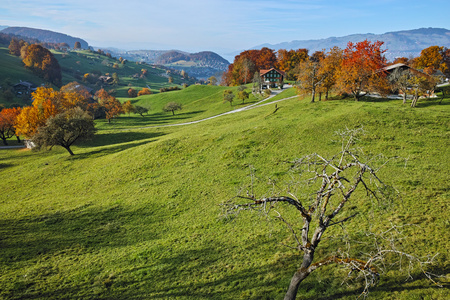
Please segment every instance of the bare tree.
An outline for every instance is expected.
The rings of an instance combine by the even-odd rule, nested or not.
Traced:
[[[391,200],[397,193],[393,188],[385,184],[377,175],[380,168],[386,165],[389,160],[381,156],[366,158],[363,152],[355,147],[356,136],[363,129],[345,130],[339,134],[342,138],[342,148],[339,153],[328,159],[316,153],[291,162],[291,171],[296,183],[283,190],[274,185],[268,197],[257,197],[254,193],[254,177],[252,176],[251,188],[244,197],[241,194],[224,204],[224,215],[236,214],[243,210],[256,210],[273,217],[285,224],[291,236],[292,245],[285,245],[303,254],[300,267],[295,271],[284,299],[295,299],[301,282],[313,272],[321,267],[333,263],[350,268],[349,276],[355,274],[363,279],[363,295],[367,295],[369,287],[376,283],[382,268],[386,265],[386,255],[392,260],[392,254],[398,255],[402,259],[408,261],[411,266],[417,265],[424,270],[425,265],[432,262],[433,257],[419,258],[401,251],[394,242],[395,238],[389,239],[389,234],[395,233],[397,228],[393,227],[380,235],[368,234],[367,241],[370,250],[364,251],[364,257],[355,258],[350,253],[348,244],[350,240],[344,236],[339,238],[346,241],[345,247],[336,248],[327,255],[321,255],[320,261],[315,261],[315,255],[325,234],[329,228],[335,225],[342,226],[357,216],[360,211],[345,209],[350,199],[354,194],[361,195],[360,190],[365,191],[366,197],[369,201],[376,199],[375,203]],[[292,214],[284,209],[295,209],[297,217],[292,218]],[[299,184],[301,196],[296,196],[292,191],[298,188]],[[235,199],[245,199],[250,202],[236,204]],[[321,249],[325,251],[330,249]]]
[[[253,83],[252,88],[252,92],[254,95],[261,94],[261,84],[262,86],[261,78],[259,72],[255,72],[254,75],[252,83]]]
[[[297,73],[298,84],[296,85],[297,91],[299,95],[310,92],[311,94],[311,102],[315,102],[315,97],[316,91],[320,86],[326,77],[325,73],[320,71],[321,67],[321,62],[310,59],[300,63],[297,68],[298,74]]]

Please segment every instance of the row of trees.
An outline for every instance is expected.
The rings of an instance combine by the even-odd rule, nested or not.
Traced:
[[[6,146],[7,144],[7,139],[15,135],[24,137],[32,140],[38,149],[44,147],[58,145],[64,147],[72,156],[73,154],[70,148],[74,142],[92,137],[95,132],[94,118],[104,116],[110,123],[111,119],[124,112],[122,105],[116,98],[110,95],[103,89],[97,92],[93,99],[89,92],[76,82],[72,82],[62,87],[59,92],[49,87],[39,87],[32,95],[33,101],[31,106],[20,108],[3,109],[0,113],[0,136]]]
[[[31,140],[38,149],[44,147],[58,145],[64,147],[72,156],[74,152],[69,148],[74,142],[92,137],[95,131],[94,124],[94,119],[101,118],[107,119],[109,123],[121,114],[128,113],[134,113],[143,116],[148,113],[148,108],[132,104],[130,99],[123,104],[103,89],[97,91],[93,97],[83,86],[75,81],[64,86],[58,91],[48,87],[39,87],[32,95],[33,102],[31,106],[12,108],[5,108],[0,111],[0,137],[3,141],[4,145],[8,145],[7,139],[16,136],[20,143],[19,135]],[[182,109],[182,105],[175,102],[169,102],[163,107],[163,111],[175,114],[175,111]]]
[[[379,41],[372,42],[366,40],[358,43],[348,43],[347,48],[343,50],[337,47],[332,48],[327,52],[318,50],[309,56],[307,49],[289,50],[280,49],[276,54],[272,49],[251,50],[245,51],[238,55],[223,76],[222,85],[238,85],[250,82],[253,74],[259,74],[260,70],[267,69],[274,67],[286,74],[286,79],[298,81],[298,93],[310,93],[313,102],[317,92],[321,95],[325,93],[326,99],[332,89],[342,93],[350,94],[357,100],[363,96],[369,91],[385,94],[393,90],[399,90],[396,78],[388,77],[388,73],[383,70],[389,65],[383,53],[387,50],[382,50],[383,42]],[[433,75],[440,71],[450,77],[450,50],[444,47],[433,46],[423,50],[420,56],[413,59],[399,58],[392,63],[403,63],[414,69],[420,69],[422,72],[407,72],[407,88],[400,89],[405,95],[407,91],[413,94],[414,99],[436,84]]]
[[[440,79],[439,72],[443,74],[449,71],[449,61],[448,51],[442,47],[433,46],[423,50],[421,56],[415,59],[398,59],[395,63],[400,62],[406,66],[395,66],[391,69],[387,68],[388,64],[382,49],[383,42],[377,41],[373,43],[367,40],[359,43],[349,43],[346,49],[342,50],[336,47],[327,52],[317,52],[300,63],[296,68],[298,94],[311,93],[311,101],[314,102],[316,92],[325,93],[327,99],[329,91],[333,89],[340,93],[347,93],[357,100],[371,92],[377,92],[382,95],[394,92],[402,92],[404,104],[408,93],[412,96],[412,108],[416,105],[419,96],[432,93]]]

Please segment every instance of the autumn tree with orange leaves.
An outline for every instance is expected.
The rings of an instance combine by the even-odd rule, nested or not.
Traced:
[[[45,126],[47,120],[51,117],[68,110],[77,107],[87,110],[89,94],[84,88],[74,88],[79,85],[75,82],[62,87],[61,91],[56,91],[48,87],[39,87],[36,91],[32,93],[32,97],[33,101],[31,106],[24,107],[21,111],[16,120],[16,133],[22,135],[30,139],[37,131],[39,127]]]
[[[62,96],[59,91],[55,91],[51,88],[43,87],[39,87],[32,95],[33,102],[32,106],[24,107],[21,112],[17,117],[16,129],[17,133],[26,137],[27,138],[31,138],[37,131],[39,127],[45,126],[45,123],[48,118],[62,112],[63,108],[61,100]]]
[[[380,49],[385,42],[380,41],[372,42],[366,40],[355,44],[349,41],[346,49],[343,52],[343,56],[340,68],[337,74],[337,85],[341,92],[351,94],[356,101],[370,92],[378,92],[385,95],[389,88],[388,82],[382,68],[386,66],[386,59],[384,55],[385,50]]]
[[[21,107],[18,107],[14,108],[4,108],[4,109],[0,111],[0,137],[3,141],[4,146],[8,145],[7,140],[8,139],[14,136],[16,136],[19,143],[20,139],[18,135],[16,135],[15,124],[16,126],[16,119],[18,115],[19,115],[21,111]]]
[[[247,83],[252,81],[254,73],[264,69],[269,69],[275,66],[277,62],[277,58],[273,50],[265,47],[260,50],[247,50],[242,52],[236,56],[234,62],[228,66],[228,70],[224,74],[222,78],[222,84],[230,86],[236,86]]]
[[[434,71],[439,70],[445,74],[449,74],[450,70],[450,52],[448,48],[436,46],[432,46],[422,50],[420,56],[414,59],[414,63],[413,64],[416,69],[425,69],[430,68]]]
[[[328,99],[329,93],[331,89],[333,89],[336,84],[336,75],[340,67],[342,60],[343,50],[336,46],[335,46],[326,53],[325,58],[321,61],[322,66],[321,71],[324,75],[324,79],[321,86],[322,89],[325,93],[325,99]]]
[[[108,123],[111,123],[111,120],[119,115],[124,113],[124,111],[122,105],[115,97],[111,96],[108,92],[103,89],[102,89],[97,92],[95,96],[98,98],[98,102],[100,106],[104,108],[106,116]]]
[[[275,67],[279,70],[285,72],[287,80],[295,80],[296,74],[296,69],[300,63],[304,62],[309,59],[308,53],[308,49],[304,49],[290,50],[280,49],[277,53],[277,63]]]
[[[27,47],[25,56],[23,62],[27,68],[31,69],[34,73],[48,81],[58,86],[61,84],[62,75],[60,66],[58,62],[51,52],[47,49],[37,44],[34,44]]]

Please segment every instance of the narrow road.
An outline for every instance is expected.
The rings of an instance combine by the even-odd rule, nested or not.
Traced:
[[[128,129],[121,129],[124,130],[142,129],[149,128],[154,128],[169,127],[189,125],[199,123],[204,121],[209,120],[226,115],[240,112],[258,107],[264,106],[272,104],[289,99],[295,98],[296,96],[285,98],[275,101],[268,103],[260,104],[274,97],[280,93],[288,88],[292,88],[292,86],[290,85],[286,85],[286,88],[282,90],[272,90],[272,94],[269,97],[262,100],[256,103],[240,108],[227,112],[206,118],[199,120],[181,123],[162,125],[155,125],[142,127],[138,128]]]

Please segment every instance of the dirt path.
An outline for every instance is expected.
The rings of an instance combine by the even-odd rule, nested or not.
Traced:
[[[226,115],[240,112],[258,107],[269,105],[289,99],[295,98],[296,96],[289,97],[268,103],[260,104],[276,96],[280,93],[286,89],[282,89],[284,90],[273,90],[271,95],[269,97],[262,100],[256,103],[240,108],[227,112],[206,118],[199,120],[181,123],[162,125],[154,125],[137,128],[127,129],[121,129],[124,130],[130,130],[141,129],[154,128],[169,127],[189,125],[198,123],[209,120]],[[293,88],[290,85],[285,88]]]

